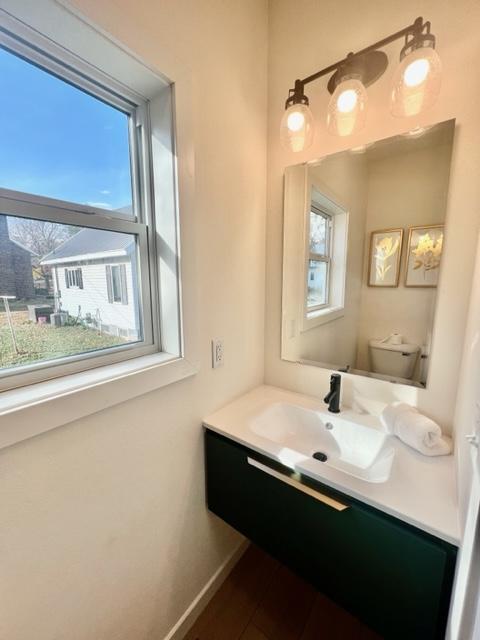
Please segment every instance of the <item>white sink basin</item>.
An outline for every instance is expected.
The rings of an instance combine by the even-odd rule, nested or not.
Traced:
[[[364,416],[359,415],[357,420],[351,410],[344,415],[313,410],[287,403],[280,402],[271,405],[250,420],[249,427],[252,432],[276,445],[278,460],[288,467],[300,471],[307,463],[310,473],[319,465],[326,465],[366,481],[378,483],[384,482],[389,478],[395,451],[389,436],[377,428],[363,424]],[[314,454],[325,454],[326,458],[323,462],[314,458]]]

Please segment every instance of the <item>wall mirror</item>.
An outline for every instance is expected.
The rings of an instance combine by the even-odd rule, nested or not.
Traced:
[[[420,387],[427,386],[438,282],[441,276],[443,247],[448,238],[445,222],[449,179],[455,121],[451,120],[435,125],[328,156],[313,162],[288,167],[285,175],[282,322],[282,358],[308,365],[313,365]]]

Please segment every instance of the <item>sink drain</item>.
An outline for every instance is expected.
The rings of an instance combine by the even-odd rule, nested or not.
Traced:
[[[326,454],[322,452],[317,452],[313,453],[313,458],[323,462],[327,461],[328,458]]]

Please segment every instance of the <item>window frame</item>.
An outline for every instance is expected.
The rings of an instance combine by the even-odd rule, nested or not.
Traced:
[[[120,213],[94,207],[37,195],[0,188],[0,212],[8,217],[35,219],[61,224],[132,234],[136,239],[136,256],[139,292],[139,311],[144,340],[113,347],[0,370],[0,391],[11,389],[78,372],[91,368],[120,362],[124,360],[163,352],[160,331],[161,321],[155,208],[153,189],[154,184],[149,101],[35,31],[28,29],[28,42],[24,37],[0,25],[0,45],[7,50],[96,98],[125,113],[129,118],[129,143],[132,185],[132,214]],[[179,357],[182,353],[174,353],[171,357]]]
[[[128,291],[128,286],[126,280],[126,267],[124,263],[118,263],[114,264],[105,264],[105,273],[107,290],[108,302],[110,304],[116,304],[127,305],[129,304]],[[119,296],[115,296],[115,285],[114,270],[118,269],[118,282],[120,289]]]
[[[119,265],[112,265],[111,268],[112,297],[112,303],[122,303],[122,288],[120,270]],[[117,279],[115,276],[115,273],[118,273]],[[116,292],[117,284],[118,286],[118,292]]]
[[[83,289],[83,276],[81,267],[68,267],[64,269],[65,273],[65,278],[66,288]]]
[[[307,215],[307,230],[306,237],[307,247],[305,265],[305,294],[304,298],[305,302],[305,315],[321,310],[326,309],[330,306],[330,285],[331,263],[332,258],[331,253],[333,242],[333,215],[316,204],[311,203]],[[325,303],[317,305],[308,306],[308,286],[309,264],[310,260],[326,263],[326,288]],[[324,254],[313,252],[310,249],[311,226],[310,221],[311,212],[325,219],[327,224],[327,231],[325,241],[326,248]]]

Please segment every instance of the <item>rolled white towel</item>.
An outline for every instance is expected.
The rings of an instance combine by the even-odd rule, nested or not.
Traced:
[[[417,412],[411,412],[403,411],[398,414],[394,433],[405,443],[425,455],[430,456],[447,455],[451,453],[452,447],[451,440],[444,437],[438,424],[429,418]]]
[[[388,405],[381,414],[381,420],[387,432],[397,436],[405,443],[425,455],[430,456],[447,455],[451,453],[452,447],[451,439],[443,436],[440,426],[429,418],[419,413],[415,408],[403,403],[395,403],[392,405]]]
[[[395,426],[398,418],[401,414],[406,413],[418,413],[417,409],[405,403],[399,402],[394,403],[386,406],[382,412],[380,416],[381,421],[386,431],[391,434],[395,434]]]

